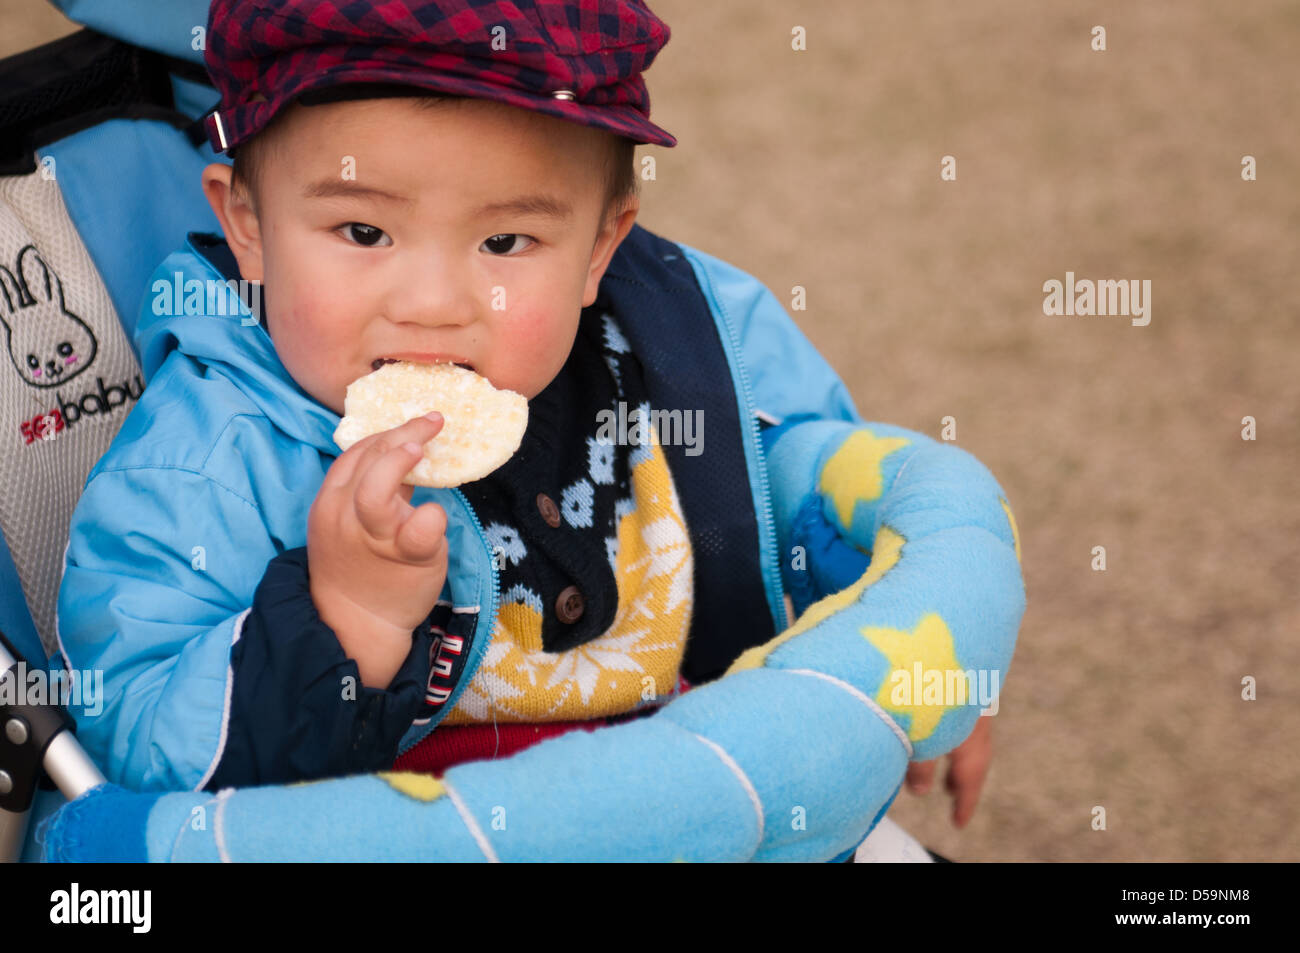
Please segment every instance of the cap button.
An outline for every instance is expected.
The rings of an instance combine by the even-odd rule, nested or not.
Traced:
[[[562,89],[553,92],[552,97],[559,100],[573,101],[577,98],[574,90]]]
[[[575,586],[570,586],[561,591],[557,599],[555,610],[558,619],[565,624],[572,624],[578,621],[583,614],[585,607],[585,600],[580,590]]]
[[[547,524],[553,528],[558,528],[561,521],[561,516],[558,508],[553,499],[544,493],[539,493],[536,499],[536,504],[541,515]]]

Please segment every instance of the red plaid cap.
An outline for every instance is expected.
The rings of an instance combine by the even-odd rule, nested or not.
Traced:
[[[649,96],[641,75],[670,37],[670,29],[640,0],[301,0],[212,0],[205,56],[209,74],[223,98],[204,123],[214,150],[230,151],[265,127],[280,110],[302,93],[355,84],[416,87],[436,93],[489,99],[609,131],[639,143],[675,146],[676,138],[649,121]]]

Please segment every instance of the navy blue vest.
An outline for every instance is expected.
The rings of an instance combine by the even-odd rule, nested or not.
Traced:
[[[618,316],[623,333],[642,362],[651,408],[703,410],[703,452],[688,457],[685,446],[668,444],[664,450],[684,512],[693,549],[695,571],[692,621],[682,672],[693,685],[719,677],[745,649],[768,642],[777,633],[763,585],[758,525],[743,448],[741,428],[752,424],[742,417],[741,401],[714,318],[691,267],[679,247],[636,224],[614,254],[592,307],[611,310]]]

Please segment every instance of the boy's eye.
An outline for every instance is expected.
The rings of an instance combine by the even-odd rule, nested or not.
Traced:
[[[343,232],[347,238],[359,245],[370,247],[392,244],[392,240],[379,228],[361,223],[354,222],[341,226],[339,230]]]
[[[494,254],[502,256],[514,246],[515,239],[525,239],[531,242],[536,242],[531,237],[517,233],[506,233],[493,236],[485,241],[484,245]]]

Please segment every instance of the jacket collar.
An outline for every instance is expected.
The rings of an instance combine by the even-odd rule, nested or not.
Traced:
[[[280,360],[263,321],[255,321],[247,300],[261,289],[245,285],[243,295],[236,296],[223,283],[241,280],[236,261],[224,239],[212,233],[189,233],[185,248],[167,259],[156,273],[133,337],[147,384],[172,351],[178,350],[198,364],[231,380],[281,432],[332,457],[341,452],[332,438],[340,417],[305,392],[293,379]],[[215,294],[208,295],[209,281],[214,282]]]

